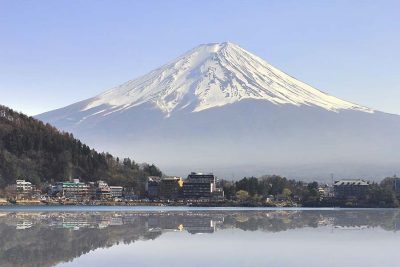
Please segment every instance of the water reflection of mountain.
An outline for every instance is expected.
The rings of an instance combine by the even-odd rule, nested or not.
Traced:
[[[0,266],[52,266],[58,263],[72,260],[77,257],[98,248],[105,248],[122,243],[128,244],[140,240],[147,240],[154,239],[169,231],[180,231],[192,234],[203,233],[213,233],[218,230],[229,229],[240,229],[246,231],[276,232],[307,227],[330,227],[339,231],[345,229],[357,229],[362,230],[367,228],[376,227],[389,231],[396,231],[400,229],[400,210],[368,210],[284,211],[205,211],[183,212],[69,212],[55,213],[51,212],[33,213],[0,213]]]

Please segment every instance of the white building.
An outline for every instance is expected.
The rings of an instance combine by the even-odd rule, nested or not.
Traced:
[[[16,180],[16,188],[18,192],[29,192],[33,190],[33,188],[32,183],[24,180]]]
[[[79,179],[74,179],[73,182],[67,181],[61,182],[57,182],[56,185],[56,192],[60,193],[63,196],[70,198],[75,198],[87,196],[89,187],[84,183],[80,182]]]

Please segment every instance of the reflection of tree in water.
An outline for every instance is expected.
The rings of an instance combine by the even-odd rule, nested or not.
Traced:
[[[316,211],[308,210],[306,211],[276,211],[267,213],[261,212],[249,214],[249,216],[238,215],[239,220],[234,217],[230,216],[225,217],[224,223],[228,222],[235,227],[243,230],[247,230],[251,231],[260,230],[268,232],[272,232],[287,231],[287,230],[307,227],[311,228],[315,228],[323,226],[329,226],[347,228],[359,227],[363,226],[367,228],[376,227],[380,227],[385,230],[392,231],[400,230],[400,211],[394,210],[340,210],[334,211],[330,210],[322,211]]]
[[[52,266],[62,261],[70,261],[97,248],[106,248],[121,243],[128,244],[140,239],[155,239],[162,233],[155,233],[147,232],[143,224],[138,223],[135,224],[115,226],[111,226],[105,229],[88,228],[84,228],[77,230],[58,228],[50,228],[46,225],[38,224],[29,229],[21,231],[16,229],[10,225],[0,224],[0,266]]]
[[[273,232],[285,231],[287,230],[306,227],[317,227],[320,218],[318,213],[305,214],[301,212],[276,212],[268,214],[270,216],[265,216],[265,214],[260,213],[247,216],[247,220],[237,220],[236,222],[234,217],[233,222],[235,223],[235,227],[244,230],[248,231],[264,230],[262,231]]]
[[[86,213],[33,213],[29,214],[11,213],[4,214],[0,219],[0,266],[52,266],[58,263],[72,260],[98,248],[105,248],[120,244],[130,244],[138,240],[144,240],[155,239],[167,231],[185,231],[189,233],[212,233],[217,230],[230,229],[238,229],[246,231],[278,232],[307,227],[314,228],[327,226],[344,228],[361,227],[379,227],[388,231],[395,231],[400,229],[400,211],[394,210],[348,210],[292,211],[282,210],[280,211],[232,211],[228,212],[220,211],[172,212],[158,212],[146,213],[142,212]],[[22,231],[18,229],[28,228]]]

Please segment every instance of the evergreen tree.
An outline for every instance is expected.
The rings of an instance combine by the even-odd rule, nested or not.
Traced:
[[[0,151],[0,188],[15,183],[15,179],[26,179],[39,186],[45,183],[68,180],[72,178],[79,178],[83,181],[93,181],[101,179],[111,184],[119,184],[125,186],[135,186],[139,188],[139,184],[144,182],[146,177],[154,175],[161,176],[161,171],[154,165],[145,164],[141,167],[129,158],[123,160],[123,162],[107,153],[99,153],[75,138],[69,133],[61,132],[49,124],[45,124],[31,117],[15,112],[5,106],[0,106]]]

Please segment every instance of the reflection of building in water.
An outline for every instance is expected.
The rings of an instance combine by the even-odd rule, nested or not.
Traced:
[[[363,230],[369,228],[368,225],[351,226],[342,226],[338,225],[333,227],[336,229],[341,230]]]
[[[74,229],[76,230],[80,228],[85,228],[90,226],[90,223],[84,218],[78,218],[72,217],[74,218],[67,217],[69,218],[63,218],[63,219],[58,226],[63,228]]]
[[[178,215],[176,216],[172,216],[168,214],[164,215],[160,215],[154,214],[156,215],[150,215],[147,220],[147,226],[150,232],[151,231],[155,231],[153,232],[160,231],[180,231],[183,229],[181,228],[182,222],[182,216]]]
[[[185,217],[183,221],[183,229],[192,234],[205,233],[214,233],[216,229],[216,223],[209,217],[204,217],[196,216],[194,217]]]
[[[318,226],[323,226],[332,225],[333,223],[333,219],[329,217],[323,217],[319,219],[318,222]]]
[[[82,255],[98,248],[107,248],[121,243],[128,244],[138,241],[154,240],[166,232],[177,231],[172,235],[179,235],[179,231],[184,231],[183,235],[203,233],[212,233],[225,229],[243,231],[256,231],[260,236],[265,232],[282,232],[294,229],[308,228],[305,233],[309,234],[314,228],[321,227],[321,231],[337,230],[361,230],[363,235],[376,230],[370,228],[377,227],[386,231],[397,231],[400,227],[400,210],[301,210],[295,211],[291,210],[225,211],[214,210],[210,211],[193,210],[189,211],[164,211],[104,212],[23,212],[14,212],[0,213],[0,266],[54,266],[62,262],[69,262]]]
[[[123,219],[122,217],[111,217],[110,220],[110,224],[108,225],[113,226],[119,226],[124,224]]]
[[[336,227],[340,227],[344,228],[348,227],[356,227],[364,225],[366,223],[363,217],[357,216],[357,214],[348,212],[350,213],[346,213],[346,216],[340,216],[342,217],[336,216],[334,219],[334,223],[332,224]]]
[[[29,229],[36,225],[56,229],[64,229],[81,230],[90,228],[94,229],[117,228],[126,225],[131,225],[139,228],[146,233],[160,233],[168,231],[186,231],[193,234],[200,233],[213,233],[219,229],[236,228],[253,231],[259,229],[273,232],[296,228],[310,227],[332,226],[336,229],[362,229],[373,226],[379,226],[387,230],[397,231],[400,227],[400,211],[396,213],[383,210],[370,212],[352,211],[264,211],[244,212],[240,211],[230,212],[222,211],[208,212],[196,211],[184,212],[180,211],[162,212],[76,212],[54,213],[47,212],[39,213],[9,213],[0,217],[0,224],[13,226],[13,229]]]
[[[84,228],[94,228],[101,229],[106,228],[109,226],[120,226],[124,224],[123,216],[113,215],[109,215],[105,216],[103,215],[83,214],[79,213],[77,214],[61,214],[57,217],[52,217],[48,222],[49,227],[55,228],[59,228],[72,229],[76,230]]]
[[[31,228],[33,225],[34,224],[30,221],[19,221],[21,222],[17,222],[16,227],[17,230],[23,230]]]
[[[219,216],[214,217],[212,216],[196,215],[192,215],[164,216],[154,215],[149,217],[147,221],[147,226],[149,230],[153,232],[160,231],[180,231],[185,230],[190,233],[194,234],[199,233],[212,233],[216,231],[216,225],[223,222],[223,217]]]

